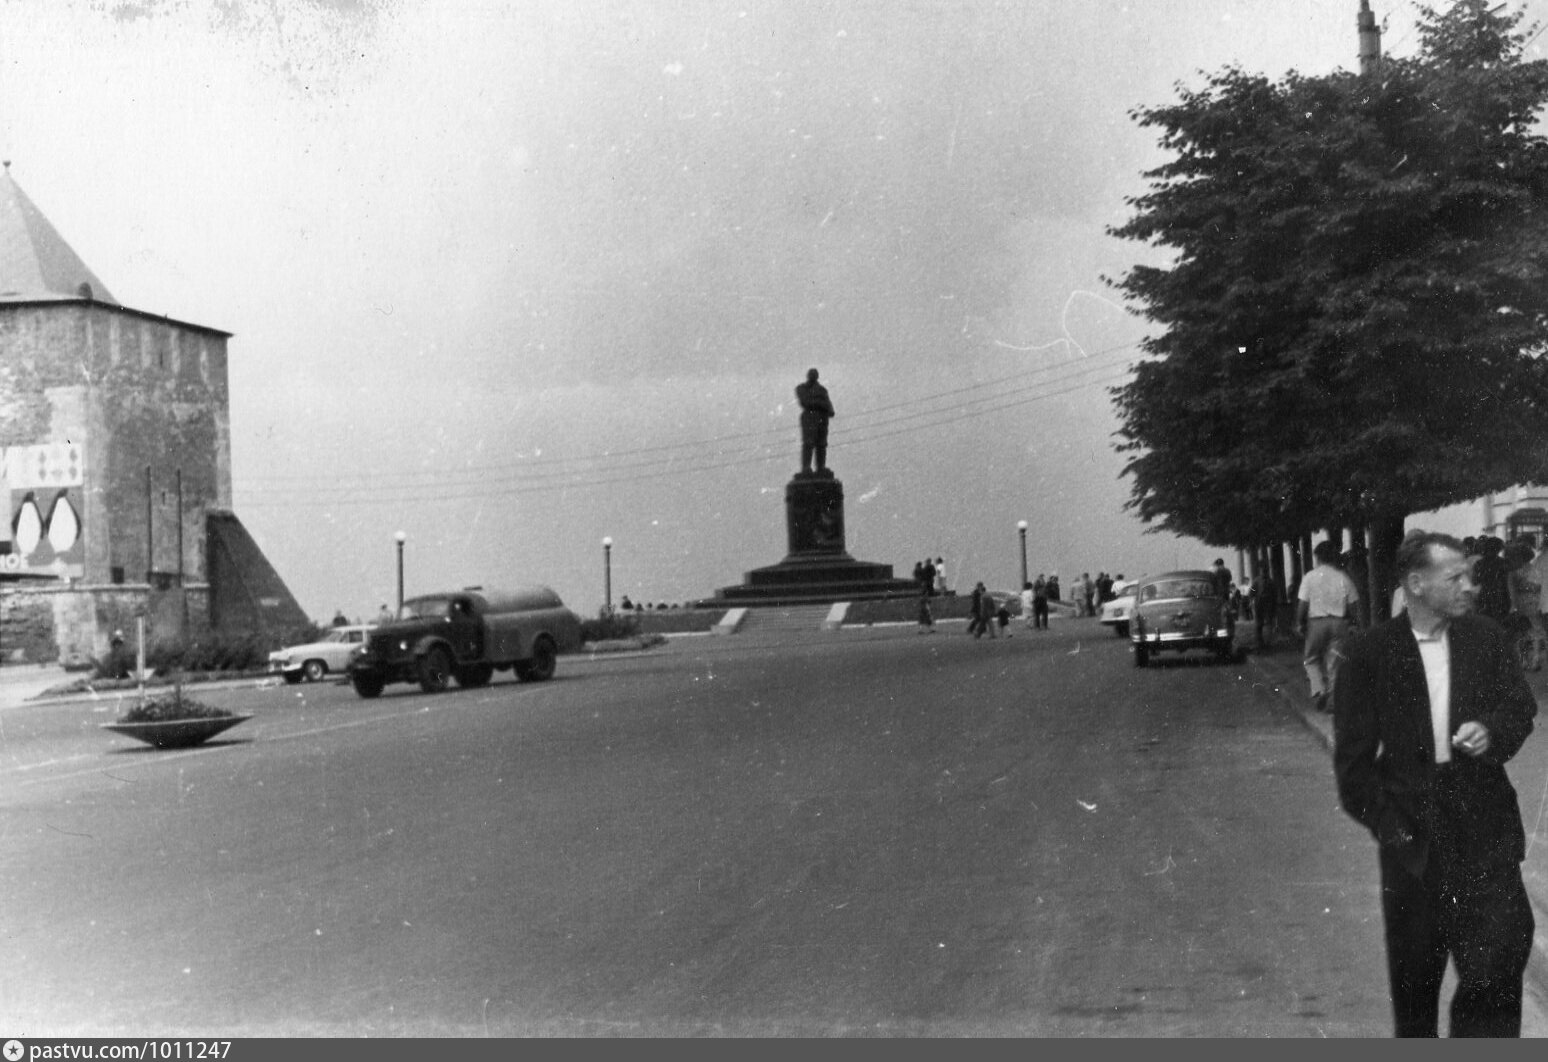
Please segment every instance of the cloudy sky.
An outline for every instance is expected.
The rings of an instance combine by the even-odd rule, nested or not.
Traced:
[[[944,555],[952,581],[1011,587],[1018,577],[1017,520],[1026,520],[1032,571],[1140,571],[1208,563],[1218,551],[1146,530],[1128,513],[1108,388],[1122,381],[1146,328],[1104,285],[1148,252],[1105,237],[1158,157],[1153,138],[1127,115],[1230,63],[1275,75],[1355,66],[1357,0],[1082,0],[743,0],[224,0],[0,0],[0,148],[16,181],[125,305],[230,331],[234,507],[310,615],[368,614],[394,594],[394,531],[405,531],[408,591],[546,581],[583,613],[602,605],[602,537],[613,538],[613,596],[673,602],[704,596],[785,555],[783,487],[800,462],[793,387],[815,365],[837,405],[828,461],[845,486],[849,553],[906,572],[924,555]],[[1376,2],[1389,53],[1412,53],[1415,4]]]

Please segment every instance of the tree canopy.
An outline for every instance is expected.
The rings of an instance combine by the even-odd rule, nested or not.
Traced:
[[[1176,102],[1131,112],[1140,125],[1155,129],[1171,160],[1145,173],[1149,190],[1128,200],[1133,217],[1110,233],[1168,250],[1167,265],[1137,265],[1114,283],[1160,330],[1146,337],[1131,381],[1113,390],[1132,489],[1129,505],[1144,521],[1221,546],[1289,539],[1321,527],[1375,524],[1459,502],[1518,483],[1541,481],[1548,465],[1548,288],[1548,143],[1535,127],[1548,95],[1548,62],[1525,59],[1521,16],[1476,0],[1459,0],[1443,10],[1421,8],[1417,56],[1383,62],[1374,74],[1287,75],[1276,81],[1232,67],[1209,76],[1201,89],[1179,88]]]

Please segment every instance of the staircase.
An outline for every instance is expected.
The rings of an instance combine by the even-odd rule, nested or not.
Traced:
[[[748,609],[746,618],[739,628],[737,633],[788,631],[821,632],[831,607],[827,604],[801,606],[753,608]]]

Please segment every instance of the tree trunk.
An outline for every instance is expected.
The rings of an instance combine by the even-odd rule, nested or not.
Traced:
[[[1369,571],[1368,575],[1371,615],[1372,623],[1389,618],[1392,593],[1397,584],[1395,569],[1395,556],[1404,536],[1405,514],[1390,512],[1376,515],[1368,524]]]
[[[1294,602],[1301,579],[1304,573],[1299,540],[1293,540],[1286,543],[1289,562],[1288,578],[1284,586],[1286,596],[1289,601]]]

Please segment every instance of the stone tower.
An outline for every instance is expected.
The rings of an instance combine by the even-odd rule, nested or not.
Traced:
[[[0,177],[0,659],[77,660],[101,655],[112,632],[145,617],[158,638],[211,627],[263,632],[303,625],[306,615],[232,514],[227,361],[230,333],[123,306],[81,260],[16,183],[6,162]]]

